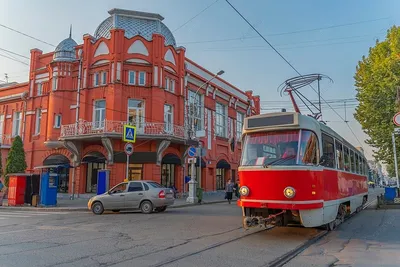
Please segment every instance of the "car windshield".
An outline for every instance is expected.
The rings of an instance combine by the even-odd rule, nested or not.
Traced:
[[[163,188],[163,186],[155,182],[147,182],[147,184],[148,184],[154,188]]]
[[[243,142],[243,146],[241,166],[259,166],[282,165],[313,165],[317,163],[318,153],[318,143],[316,135],[312,132],[308,130],[290,130],[288,131],[262,132],[258,133],[251,133],[246,135]]]

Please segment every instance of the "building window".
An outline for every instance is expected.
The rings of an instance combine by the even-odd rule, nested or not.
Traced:
[[[42,83],[38,83],[37,86],[37,95],[40,96],[43,94],[43,84]]]
[[[142,100],[129,99],[128,102],[128,123],[135,126],[137,131],[143,133],[145,120],[144,119],[144,101]]]
[[[101,85],[106,85],[107,81],[107,71],[106,73],[105,71],[101,73]]]
[[[100,74],[98,73],[94,73],[93,78],[93,86],[95,87],[99,86],[99,78]]]
[[[35,133],[36,135],[40,134],[41,124],[42,113],[41,109],[37,109],[36,112],[36,116],[35,129]]]
[[[143,178],[143,164],[129,164],[128,173],[128,180],[142,180]]]
[[[106,101],[104,100],[98,100],[96,101],[95,102],[93,119],[94,118],[93,124],[94,122],[93,128],[103,128],[104,126],[105,117],[106,109]]]
[[[171,80],[171,86],[170,91],[174,93],[175,91],[175,80]]]
[[[165,104],[164,107],[164,117],[165,131],[171,133],[173,132],[173,107],[170,105]]]
[[[61,126],[62,116],[61,114],[57,114],[56,116],[55,114],[54,123],[54,128],[60,128]]]
[[[13,126],[12,135],[13,137],[18,136],[20,136],[20,130],[22,114],[21,112],[16,112],[14,113],[13,122]]]
[[[3,140],[2,136],[3,138],[4,124],[4,115],[0,115],[0,144],[1,144]]]
[[[53,91],[57,90],[58,81],[58,77],[57,76],[53,76],[52,81],[52,89]]]
[[[136,72],[134,71],[129,71],[128,74],[128,84],[133,85],[137,84],[136,83]]]
[[[203,95],[197,94],[189,89],[188,95],[189,109],[189,124],[191,128],[193,124],[194,125],[196,131],[200,131],[204,129],[204,100]]]
[[[165,89],[166,91],[170,91],[170,79],[166,77],[165,80]]]
[[[226,106],[223,105],[219,103],[216,103],[216,128],[215,126],[216,135],[222,137],[227,137],[227,115]]]
[[[146,83],[146,72],[139,72],[139,84],[140,86],[144,86]]]
[[[236,130],[237,134],[236,139],[239,140],[240,140],[242,134],[243,128],[244,116],[245,115],[239,112],[237,112]]]

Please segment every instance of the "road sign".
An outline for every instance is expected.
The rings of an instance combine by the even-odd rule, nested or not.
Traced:
[[[400,112],[399,112],[395,114],[393,118],[393,121],[396,126],[400,126]]]
[[[136,139],[136,127],[134,126],[128,125],[124,125],[123,130],[123,140],[124,142],[128,142],[135,143]]]
[[[131,143],[126,143],[124,147],[124,149],[125,153],[129,156],[133,154],[133,144]]]
[[[196,156],[196,152],[197,152],[195,147],[191,146],[192,147],[189,147],[188,151],[188,155],[191,157],[195,157]]]

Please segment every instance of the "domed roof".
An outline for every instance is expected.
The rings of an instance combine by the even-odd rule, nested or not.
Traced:
[[[60,42],[58,46],[56,48],[53,57],[53,61],[72,61],[76,60],[75,49],[77,45],[77,43],[71,38],[71,34],[70,33],[70,37]]]
[[[165,24],[161,22],[164,18],[158,14],[134,11],[118,9],[113,9],[108,12],[111,16],[106,19],[99,25],[94,34],[94,37],[97,39],[104,37],[108,39],[110,38],[110,30],[114,28],[121,29],[125,29],[125,37],[130,38],[139,35],[151,42],[153,33],[157,33],[163,35],[165,38],[165,45],[171,45],[176,46],[175,38],[172,33]]]

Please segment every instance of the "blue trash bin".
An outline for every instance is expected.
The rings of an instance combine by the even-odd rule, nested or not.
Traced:
[[[384,196],[385,200],[390,201],[394,201],[394,199],[396,196],[396,188],[394,187],[385,187],[385,192]]]

